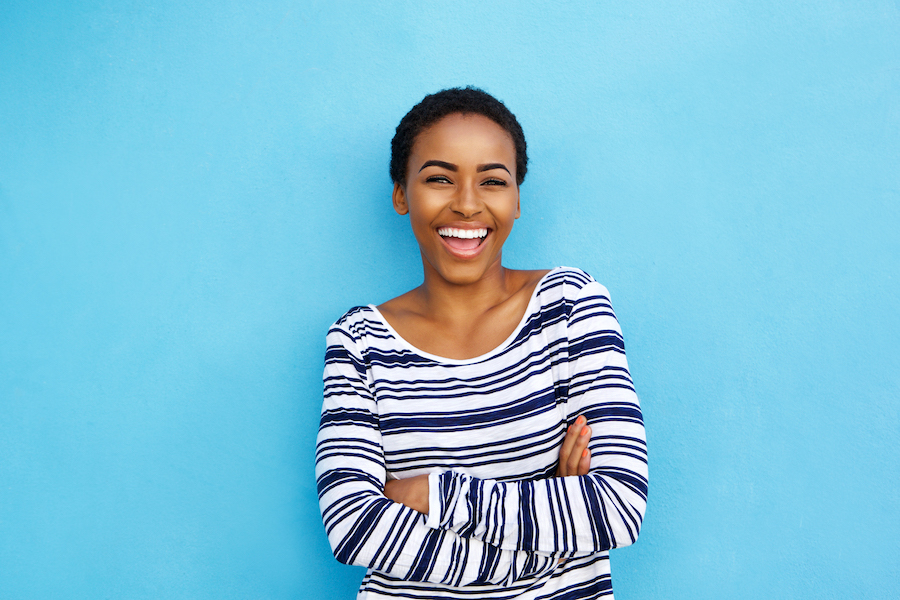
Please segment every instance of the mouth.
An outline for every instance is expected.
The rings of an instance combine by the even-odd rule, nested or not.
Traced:
[[[453,227],[441,227],[436,230],[444,244],[452,254],[460,258],[471,258],[479,253],[483,243],[490,233],[491,229],[485,228],[464,229]]]

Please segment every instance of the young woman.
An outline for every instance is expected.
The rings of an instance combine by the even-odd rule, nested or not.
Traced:
[[[612,597],[608,550],[636,541],[647,500],[647,459],[642,415],[628,371],[621,334],[605,288],[577,268],[519,272],[502,266],[502,247],[520,213],[519,190],[527,169],[526,143],[518,121],[502,103],[479,89],[447,89],[426,97],[403,118],[392,142],[393,206],[400,215],[407,215],[421,251],[425,277],[422,285],[381,305],[353,308],[331,327],[327,339],[324,403],[317,446],[316,472],[323,522],[335,555],[341,562],[368,567],[358,598],[497,598],[572,599]]]

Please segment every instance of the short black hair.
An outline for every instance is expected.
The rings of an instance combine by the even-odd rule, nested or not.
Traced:
[[[510,134],[514,144],[516,157],[516,176],[517,184],[521,185],[527,171],[527,158],[526,143],[523,130],[513,113],[499,100],[480,89],[470,86],[463,88],[449,88],[426,96],[403,117],[396,129],[391,145],[390,175],[394,183],[405,185],[409,158],[415,140],[421,132],[450,114],[477,114],[489,118]]]

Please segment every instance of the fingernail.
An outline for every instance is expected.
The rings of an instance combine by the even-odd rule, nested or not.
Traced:
[[[585,423],[585,419],[583,416],[579,416],[576,420],[576,424],[581,424]]]
[[[588,455],[589,454],[587,449],[584,449],[582,453],[582,458],[586,458]]]
[[[583,427],[580,433],[581,436],[584,436],[589,434],[590,432],[590,428],[588,427]]]

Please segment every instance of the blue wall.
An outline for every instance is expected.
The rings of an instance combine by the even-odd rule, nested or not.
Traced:
[[[457,84],[478,84],[507,102],[526,127],[533,161],[522,191],[523,216],[507,246],[507,265],[517,267],[582,266],[612,290],[645,412],[651,455],[651,501],[640,543],[612,554],[618,599],[894,598],[900,595],[900,234],[900,4],[886,0],[613,2],[396,3],[270,2],[33,2],[6,0],[0,7],[0,599],[351,598],[363,573],[331,558],[318,516],[312,465],[325,330],[350,305],[385,300],[418,284],[422,267],[406,223],[390,208],[389,141],[399,117],[426,93]]]

